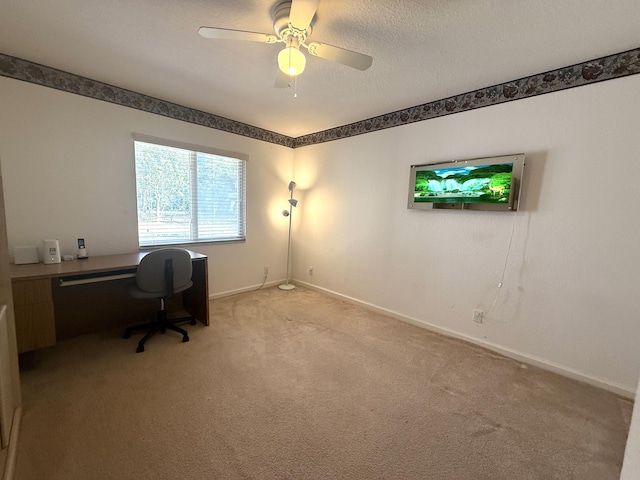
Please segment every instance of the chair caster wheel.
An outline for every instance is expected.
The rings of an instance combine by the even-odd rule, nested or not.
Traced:
[[[185,343],[189,341],[189,339],[188,335],[184,335],[186,336],[183,336],[182,342]]]
[[[196,320],[195,318],[190,321],[190,325],[196,325]]]
[[[136,350],[137,353],[141,353],[144,352],[144,346],[142,345],[138,345],[137,349]]]

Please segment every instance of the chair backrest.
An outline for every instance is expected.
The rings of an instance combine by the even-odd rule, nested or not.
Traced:
[[[187,250],[179,248],[165,248],[149,252],[139,263],[136,276],[137,287],[144,292],[151,294],[156,294],[158,298],[171,296],[172,294],[185,290],[191,286],[192,268],[191,256]]]

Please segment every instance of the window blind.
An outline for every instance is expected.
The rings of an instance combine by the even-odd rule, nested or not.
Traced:
[[[207,152],[184,148],[185,144],[170,145],[168,140],[157,143],[139,140],[137,135],[134,139],[139,246],[149,246],[228,241],[241,241],[246,239],[245,204],[246,160],[218,154],[211,150]]]

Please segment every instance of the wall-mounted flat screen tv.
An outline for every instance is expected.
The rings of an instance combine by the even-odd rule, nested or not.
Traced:
[[[410,181],[408,200],[408,209],[453,209],[513,211],[517,209],[525,161],[524,153],[504,156],[411,166]]]

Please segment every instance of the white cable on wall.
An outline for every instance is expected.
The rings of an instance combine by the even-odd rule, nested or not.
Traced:
[[[516,221],[519,216],[518,212],[514,212],[513,219],[509,241],[500,278],[496,292],[493,302],[489,308],[484,312],[485,317],[492,311],[496,304],[503,286],[511,250],[515,231]]]

